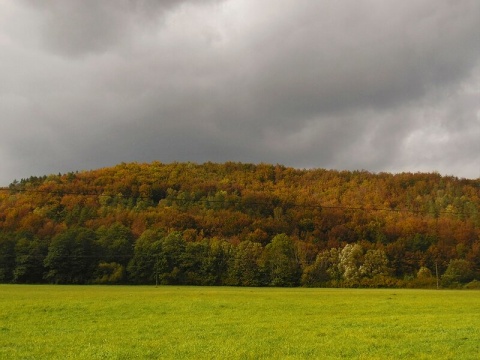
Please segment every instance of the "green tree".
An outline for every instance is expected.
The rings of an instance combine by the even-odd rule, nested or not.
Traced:
[[[232,246],[227,241],[214,238],[215,239],[205,239],[198,244],[201,246],[201,262],[196,272],[198,274],[199,280],[201,285],[222,285],[224,282],[227,275],[229,261],[232,250]],[[188,255],[189,249],[194,243],[187,243],[186,252]]]
[[[247,241],[242,242],[235,248],[229,269],[229,276],[228,280],[230,285],[243,286],[258,286],[265,285],[264,280],[264,269],[261,263],[261,259],[263,251],[263,248],[261,244],[256,242]]]
[[[274,286],[294,286],[298,285],[300,281],[301,271],[300,265],[296,257],[294,244],[290,238],[285,234],[279,234],[272,239],[271,243],[266,246],[264,251],[265,263],[269,278],[269,285]]]
[[[314,263],[304,268],[302,275],[301,282],[302,286],[313,287],[321,287],[326,286],[332,278],[332,274],[331,269],[338,266],[337,259],[338,259],[337,255],[332,257],[331,251],[325,250],[317,255],[316,259]]]
[[[11,282],[13,279],[13,273],[15,266],[15,243],[14,239],[12,235],[4,234],[0,234],[0,282],[5,283]]]
[[[184,260],[186,248],[186,244],[181,232],[174,232],[169,234],[160,241],[160,253],[157,255],[159,260],[158,271],[160,282],[164,284],[182,284],[184,280],[185,270]]]
[[[114,262],[120,264],[125,267],[133,256],[133,248],[134,238],[130,229],[120,223],[116,223],[108,228],[102,227],[97,231],[97,242],[100,252],[102,261],[109,263]]]
[[[14,276],[13,281],[17,283],[39,283],[43,281],[44,265],[44,260],[48,251],[48,246],[37,238],[33,238],[30,234],[30,236],[21,238],[16,242],[15,251],[16,255],[15,262],[15,268],[13,274]]]
[[[97,259],[95,249],[95,232],[90,229],[79,227],[77,228],[71,228],[67,230],[53,239],[48,249],[48,253],[44,261],[44,264],[47,271],[45,275],[46,280],[53,283],[70,284],[77,284],[86,283],[90,281],[97,264]]]
[[[136,241],[134,247],[134,254],[127,267],[127,274],[130,281],[136,283],[143,284],[155,282],[155,276],[163,265],[162,261],[165,262],[160,258],[161,252],[161,241],[165,235],[164,231],[156,229],[157,230],[145,230],[142,234]]]
[[[134,255],[128,266],[129,277],[133,282],[140,283],[159,282],[163,284],[183,284],[185,280],[186,263],[185,265],[186,243],[180,232],[173,232],[165,236],[163,230],[147,230],[136,240],[134,251]]]
[[[203,242],[189,242],[185,244],[184,251],[181,255],[181,259],[177,262],[176,273],[178,276],[181,270],[183,274],[181,281],[189,285],[214,285],[208,281],[210,280],[204,264],[208,256],[209,249],[207,242],[201,241]],[[177,278],[176,281],[178,282],[181,280]]]

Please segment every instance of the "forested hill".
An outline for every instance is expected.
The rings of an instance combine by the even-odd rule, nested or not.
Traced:
[[[128,163],[98,170],[30,178],[14,182],[0,192],[0,281],[22,283],[41,282],[64,283],[147,283],[221,285],[261,286],[436,286],[437,273],[443,286],[475,285],[480,273],[480,181],[447,177],[434,173],[373,174],[365,171],[300,170],[279,165],[230,163],[182,163],[164,164],[156,162],[149,164]]]

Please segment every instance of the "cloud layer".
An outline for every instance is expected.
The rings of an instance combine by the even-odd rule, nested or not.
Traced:
[[[195,1],[114,0],[101,1],[24,0],[0,4],[0,108],[3,112],[0,127],[0,185],[27,176],[111,166],[122,161],[233,161],[278,163],[298,167],[319,167],[376,171],[437,171],[462,177],[480,178],[480,36],[480,3],[475,0],[426,0],[387,2],[378,0],[320,1],[297,0],[293,1],[215,0]]]

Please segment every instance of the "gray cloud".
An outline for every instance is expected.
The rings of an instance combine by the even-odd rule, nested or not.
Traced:
[[[101,1],[89,0],[46,0],[41,2],[33,0],[23,0],[29,5],[39,10],[41,18],[41,24],[40,29],[43,41],[49,50],[64,55],[73,57],[82,55],[108,52],[109,50],[129,41],[134,41],[135,32],[139,29],[154,29],[168,12],[189,2],[186,1],[164,0],[160,1],[152,0],[105,0]],[[205,1],[197,0],[197,4]]]
[[[376,0],[315,2],[302,0],[284,2],[243,0],[213,1],[42,1],[25,0],[0,6],[0,60],[1,64],[0,105],[4,119],[0,125],[1,184],[25,176],[107,166],[123,161],[234,161],[283,163],[290,166],[383,171],[434,171],[468,177],[479,177],[480,86],[480,4],[476,0],[387,2]]]

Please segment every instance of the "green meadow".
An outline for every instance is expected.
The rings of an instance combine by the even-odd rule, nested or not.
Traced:
[[[192,287],[0,285],[0,359],[287,359],[478,359],[480,355],[480,291],[382,289],[378,290],[346,289]]]

